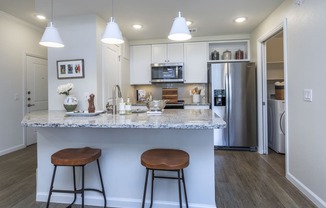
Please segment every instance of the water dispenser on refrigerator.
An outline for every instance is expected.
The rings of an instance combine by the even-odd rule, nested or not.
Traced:
[[[214,106],[225,106],[226,104],[226,97],[225,90],[223,89],[218,89],[214,90]]]

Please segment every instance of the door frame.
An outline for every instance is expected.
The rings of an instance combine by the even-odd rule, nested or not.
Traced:
[[[41,56],[29,53],[25,53],[24,56],[24,62],[23,79],[23,97],[22,95],[23,102],[22,100],[23,108],[23,116],[24,116],[28,113],[27,104],[27,93],[26,95],[27,89],[27,57],[33,57],[41,59],[48,60],[48,58],[46,57]],[[23,143],[26,148],[27,145],[27,128],[29,127],[24,127],[23,130]]]
[[[286,102],[285,107],[285,111],[288,112],[288,76],[288,65],[287,40],[288,36],[287,21],[286,17],[280,24],[273,28],[263,35],[257,40],[257,81],[258,91],[257,89],[258,97],[258,130],[259,128],[258,136],[258,140],[259,144],[258,151],[261,154],[268,154],[268,136],[267,113],[267,69],[266,46],[266,41],[275,35],[279,32],[283,30],[283,34],[284,68],[285,94],[285,100]],[[288,139],[289,135],[288,130],[288,113],[285,113],[285,124],[286,128],[285,143],[286,156],[285,154],[286,162],[285,160],[286,165],[285,169],[287,173],[288,167],[288,158],[289,148]]]

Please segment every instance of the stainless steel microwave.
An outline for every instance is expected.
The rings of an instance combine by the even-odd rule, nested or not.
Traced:
[[[183,63],[159,63],[157,64],[151,64],[151,82],[154,83],[174,82],[184,83],[183,72]]]

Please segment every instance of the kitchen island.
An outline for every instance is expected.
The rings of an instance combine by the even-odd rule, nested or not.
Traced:
[[[187,151],[190,156],[190,164],[185,170],[188,199],[190,207],[207,208],[215,208],[214,145],[213,129],[225,128],[227,124],[210,110],[166,110],[160,115],[150,115],[146,113],[137,113],[130,115],[113,115],[105,113],[95,116],[68,116],[62,111],[44,111],[34,112],[25,116],[21,124],[26,127],[37,127],[37,152],[38,156],[36,201],[46,201],[50,184],[53,168],[50,158],[53,153],[64,148],[72,148],[88,146],[102,149],[102,155],[100,159],[102,173],[106,191],[108,207],[141,207],[146,169],[140,163],[140,155],[145,151],[152,148],[175,148]],[[178,201],[177,182],[172,180],[157,180],[154,192],[154,207],[178,207]],[[72,188],[71,168],[59,168],[55,184],[56,188]],[[101,185],[98,179],[95,164],[91,164],[86,167],[86,185],[97,188]],[[85,197],[85,203],[90,205],[103,206],[103,199],[99,193],[86,192]],[[67,194],[57,194],[53,193],[51,202],[70,203],[74,196]],[[173,174],[167,171],[166,175]],[[80,173],[77,178],[80,181]]]

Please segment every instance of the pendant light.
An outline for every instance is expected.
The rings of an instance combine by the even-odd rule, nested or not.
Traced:
[[[112,1],[112,17],[110,18],[110,22],[108,22],[106,28],[104,32],[101,40],[103,43],[112,44],[120,44],[124,43],[123,37],[118,25],[115,21],[114,17],[113,16],[113,0]]]
[[[179,10],[178,17],[175,18],[171,29],[168,37],[170,40],[181,41],[187,40],[191,39],[192,36],[191,35],[188,26],[187,26],[185,18],[181,16],[181,12]]]
[[[47,26],[39,44],[48,47],[53,47],[57,48],[64,47],[64,45],[57,29],[54,25],[53,20],[53,0],[51,0],[51,19],[48,26]]]

